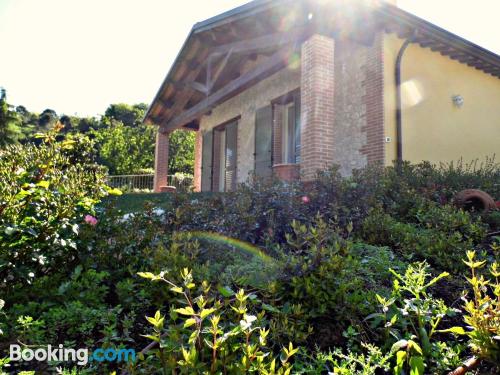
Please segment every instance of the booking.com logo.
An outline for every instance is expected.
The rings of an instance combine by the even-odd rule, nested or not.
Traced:
[[[34,349],[24,348],[23,350],[20,345],[10,345],[10,361],[40,361],[75,362],[79,365],[83,366],[93,361],[98,362],[135,362],[136,358],[135,350],[126,348],[119,349],[111,348],[98,348],[89,354],[89,350],[85,348],[77,349],[64,348],[61,343],[56,347],[50,346]]]

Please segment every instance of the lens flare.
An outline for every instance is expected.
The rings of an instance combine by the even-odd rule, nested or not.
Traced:
[[[249,255],[257,257],[266,262],[274,262],[274,259],[268,255],[264,253],[261,249],[254,245],[246,242],[229,237],[216,233],[210,232],[194,231],[185,233],[189,235],[193,238],[205,240],[213,243],[217,243],[223,246],[231,247],[239,250]]]
[[[417,79],[414,79],[403,82],[401,86],[401,90],[403,98],[403,107],[408,108],[416,106],[423,101],[425,95],[423,86]]]

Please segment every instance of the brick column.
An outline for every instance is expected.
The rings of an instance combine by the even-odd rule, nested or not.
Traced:
[[[334,121],[334,40],[328,37],[320,35],[314,35],[302,44],[301,70],[301,159],[300,170],[304,181],[309,181],[314,179],[318,170],[323,170],[333,164],[334,156],[333,143]]]
[[[154,187],[154,192],[163,192],[168,185],[168,175],[169,141],[169,133],[163,133],[158,129],[156,140],[155,157],[155,164]]]
[[[201,131],[200,130],[196,132],[194,155],[194,192],[201,192],[201,178],[202,156],[202,148],[203,140]]]
[[[213,132],[213,151],[212,158],[213,158],[212,165],[212,191],[217,192],[221,190],[220,184],[220,180],[221,168],[225,167],[220,164],[221,155],[221,131],[215,130]]]

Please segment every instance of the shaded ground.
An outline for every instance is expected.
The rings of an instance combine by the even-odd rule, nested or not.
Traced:
[[[146,204],[150,204],[156,207],[164,208],[164,209],[168,208],[172,198],[172,193],[128,193],[120,196],[109,196],[102,201],[101,206],[105,206],[110,203],[114,203],[116,207],[125,213],[143,211]],[[214,193],[188,193],[194,197],[201,197],[209,195],[214,195]]]
[[[156,207],[166,208],[168,206],[171,199],[171,193],[134,193],[132,194],[124,194],[120,196],[110,196],[104,200],[103,205],[113,202],[116,206],[119,209],[126,213],[141,211],[147,203],[154,205]]]

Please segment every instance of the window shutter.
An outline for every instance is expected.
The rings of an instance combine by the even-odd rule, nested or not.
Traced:
[[[226,126],[226,158],[225,181],[225,191],[232,191],[236,189],[237,177],[237,143],[238,123],[234,122]]]
[[[300,157],[301,155],[301,112],[300,93],[296,93],[294,96],[295,118],[295,163],[299,164],[301,159]]]
[[[272,176],[272,115],[272,106],[271,105],[258,109],[256,113],[255,126],[255,174],[260,177],[267,178]]]
[[[201,188],[202,192],[208,191],[212,191],[212,171],[213,139],[213,131],[209,131],[203,134],[202,149],[202,165],[201,176],[202,174],[201,183]]]

